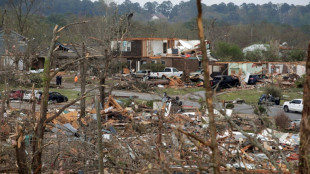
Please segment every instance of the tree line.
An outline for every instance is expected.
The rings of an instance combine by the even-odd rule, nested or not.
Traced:
[[[306,16],[310,13],[310,5],[302,6],[289,5],[285,3],[280,5],[270,3],[261,5],[249,4],[244,3],[240,6],[230,3],[222,3],[209,6],[202,4],[204,24],[206,39],[210,41],[213,55],[218,57],[222,60],[245,61],[243,60],[257,61],[262,59],[270,61],[277,60],[281,61],[298,60],[304,60],[306,46],[310,36],[310,21],[306,20]],[[6,27],[16,31],[20,34],[25,36],[33,41],[28,43],[31,47],[36,49],[31,49],[33,53],[46,47],[51,36],[46,32],[51,30],[55,24],[62,26],[81,20],[89,20],[104,16],[110,11],[117,11],[118,15],[133,12],[132,24],[128,33],[128,37],[171,37],[187,39],[198,39],[197,32],[198,31],[195,17],[197,14],[195,0],[184,2],[174,5],[169,1],[164,1],[160,4],[156,2],[147,2],[142,6],[138,3],[134,3],[128,0],[119,5],[112,2],[107,5],[104,1],[72,0],[55,0],[51,1],[43,0],[14,1],[10,0],[6,0],[0,2],[0,19],[7,19]],[[291,56],[290,53],[281,58],[267,53],[263,55],[255,54],[248,58],[241,55],[242,49],[243,48],[252,44],[269,44],[271,40],[276,40],[280,43],[287,42],[290,48],[294,50],[299,50]],[[238,49],[236,55],[236,50],[232,50],[223,56],[223,50],[221,42],[227,43],[226,46],[231,46]],[[65,35],[60,42],[67,43],[73,39],[80,42],[79,36],[69,37]],[[17,7],[20,3],[23,10],[18,13],[13,9]],[[33,2],[30,10],[28,12],[29,5],[24,2]],[[157,15],[158,18],[152,20],[153,15]],[[4,25],[3,20],[0,29]],[[303,59],[299,57],[303,55]]]

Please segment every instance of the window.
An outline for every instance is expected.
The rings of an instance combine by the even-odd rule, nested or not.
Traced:
[[[152,60],[151,62],[152,64],[156,64],[157,62],[157,60]]]
[[[160,63],[165,65],[165,61],[160,61],[162,62]]]
[[[301,100],[293,100],[292,103],[297,104],[301,104]]]
[[[173,71],[174,72],[178,72],[178,70],[174,68]]]
[[[172,71],[168,68],[163,71],[165,72],[170,72]]]
[[[167,43],[163,43],[163,53],[167,53]]]

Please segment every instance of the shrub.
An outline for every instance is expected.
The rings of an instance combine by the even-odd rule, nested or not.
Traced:
[[[305,75],[302,75],[301,78],[297,79],[295,82],[296,87],[299,88],[303,88],[305,81]]]
[[[270,94],[274,97],[278,97],[281,98],[282,94],[281,89],[277,87],[270,85],[271,86],[267,86],[264,91],[266,95]]]
[[[230,103],[229,102],[226,106],[226,109],[233,109],[234,108],[234,104]]]
[[[278,128],[285,129],[289,127],[291,119],[290,121],[289,117],[283,112],[279,112],[274,118],[275,122],[275,124]]]
[[[243,55],[242,51],[238,45],[234,44],[227,43],[225,42],[218,42],[216,46],[217,49],[216,50],[215,55],[222,58],[223,60],[227,61],[231,60],[232,61],[242,61],[243,59]]]
[[[149,107],[153,108],[153,102],[155,101],[152,100],[150,100],[146,102],[146,105]]]
[[[267,113],[267,109],[263,106],[261,105],[259,105],[255,107],[254,110],[254,114],[259,115],[261,115]]]
[[[42,79],[40,74],[30,74],[29,78],[32,85],[34,83],[36,88],[38,88],[42,87]]]

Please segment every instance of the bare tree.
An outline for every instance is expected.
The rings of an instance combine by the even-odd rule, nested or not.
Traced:
[[[308,53],[306,67],[306,72],[303,97],[304,108],[303,106],[302,119],[300,129],[300,137],[299,156],[299,171],[301,174],[305,174],[310,172],[310,115],[309,117],[310,109],[310,89],[309,91],[310,85],[310,44],[309,42],[308,49]]]
[[[18,32],[22,35],[23,35],[26,27],[29,20],[29,17],[34,13],[40,8],[40,0],[9,0],[7,4],[12,11],[16,17],[18,25]]]
[[[211,146],[210,145],[212,152],[213,172],[216,173],[220,173],[220,162],[218,146],[216,139],[217,133],[216,128],[214,111],[213,102],[212,92],[210,83],[204,83],[205,88],[206,92],[206,98],[209,117],[210,121],[209,126],[210,126]],[[199,33],[200,42],[200,46],[202,53],[203,59],[202,57],[204,69],[204,78],[206,82],[210,82],[208,63],[208,59],[206,49],[205,38],[203,30],[202,17],[202,12],[201,1],[197,0],[197,5],[198,13],[197,22]]]

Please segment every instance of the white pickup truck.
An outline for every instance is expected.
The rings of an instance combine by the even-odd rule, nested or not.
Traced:
[[[283,107],[284,111],[286,112],[293,111],[302,112],[303,108],[303,99],[295,99],[291,101],[284,102]]]
[[[150,78],[159,78],[166,79],[167,77],[178,76],[176,77],[181,77],[183,75],[183,71],[180,71],[173,67],[166,67],[163,72],[151,72],[150,74]]]

